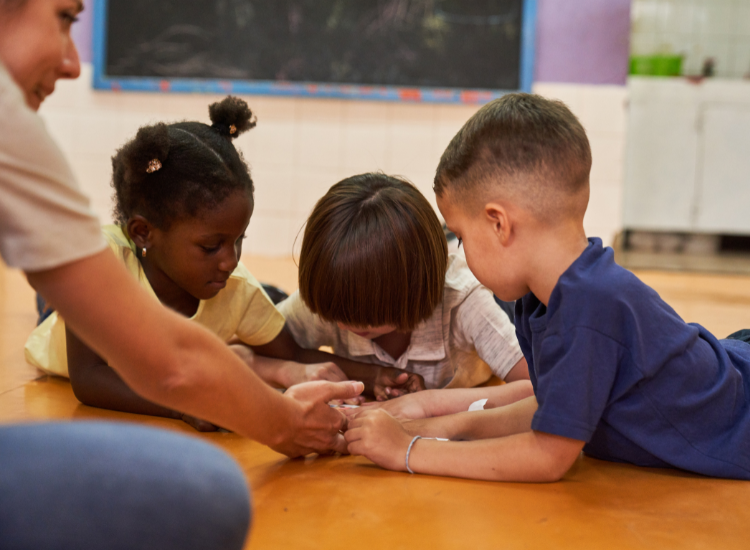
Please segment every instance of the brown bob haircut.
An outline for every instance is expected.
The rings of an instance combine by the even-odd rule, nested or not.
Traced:
[[[482,200],[490,182],[508,187],[515,187],[522,180],[523,189],[511,189],[538,214],[549,215],[566,208],[570,202],[566,198],[578,195],[588,184],[592,160],[590,146],[584,129],[576,117],[562,102],[549,100],[537,95],[522,93],[512,93],[492,101],[478,110],[453,138],[441,158],[434,181],[434,191],[440,198],[448,188],[454,197]]]
[[[394,326],[403,331],[412,330],[431,315],[442,299],[447,262],[447,243],[442,227],[432,207],[415,186],[405,180],[379,173],[367,173],[345,179],[334,185],[317,203],[307,222],[300,255],[299,288],[301,297],[310,310],[325,320],[356,327]]]

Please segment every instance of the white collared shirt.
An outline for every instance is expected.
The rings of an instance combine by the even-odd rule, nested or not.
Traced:
[[[427,388],[460,387],[471,387],[486,381],[493,373],[503,379],[523,356],[515,334],[515,328],[506,315],[495,302],[492,292],[478,282],[469,269],[462,255],[453,253],[449,258],[443,297],[432,316],[418,325],[412,333],[408,349],[398,358],[393,358],[375,342],[341,329],[334,323],[324,321],[308,309],[297,292],[278,305],[295,340],[302,347],[313,350],[328,345],[336,355],[365,363],[395,367],[422,375]]]

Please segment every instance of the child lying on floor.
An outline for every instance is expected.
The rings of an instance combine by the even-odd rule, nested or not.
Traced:
[[[354,362],[298,347],[284,327],[284,320],[250,272],[239,262],[244,236],[254,207],[253,183],[247,166],[231,140],[255,125],[254,118],[245,101],[230,97],[209,107],[212,126],[192,121],[145,127],[113,157],[116,226],[108,226],[102,231],[113,252],[149,292],[164,305],[206,326],[227,342],[234,339],[263,351],[258,355],[240,344],[233,349],[268,382],[282,388],[313,379],[344,380],[360,367]],[[152,403],[135,394],[106,363],[72,333],[54,312],[31,335],[26,346],[27,360],[47,373],[69,377],[76,396],[83,404],[120,411],[180,418],[200,429],[215,429],[212,425]],[[404,386],[410,374],[383,366],[375,371],[378,386],[369,385],[370,393]]]
[[[503,407],[401,424],[383,410],[364,410],[351,420],[346,436],[351,454],[360,454],[389,469],[492,480],[525,481],[559,481],[582,451],[596,458],[654,467],[674,467],[714,477],[750,479],[750,344],[736,339],[719,340],[699,325],[685,323],[652,289],[614,262],[613,251],[596,238],[587,238],[582,224],[589,197],[590,147],[583,127],[563,104],[527,94],[509,94],[484,106],[460,129],[441,158],[434,185],[439,207],[449,228],[464,242],[467,263],[477,278],[503,300],[521,299],[516,306],[516,330],[537,395]],[[473,395],[453,400],[453,412],[466,409]],[[420,440],[420,435],[472,441]]]
[[[316,205],[306,225],[299,263],[299,291],[278,305],[295,340],[303,348],[332,347],[335,355],[369,364],[394,367],[420,375],[427,388],[468,388],[487,381],[493,374],[509,382],[520,381],[511,387],[498,390],[510,402],[532,394],[528,371],[509,318],[495,302],[492,292],[480,284],[469,270],[462,254],[448,255],[445,235],[433,208],[416,187],[404,180],[380,173],[368,173],[348,178],[334,185]],[[381,400],[394,396],[399,390],[386,387],[376,397]],[[367,380],[364,372],[357,379]]]

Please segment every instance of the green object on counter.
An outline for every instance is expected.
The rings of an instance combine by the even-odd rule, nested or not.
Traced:
[[[678,55],[653,55],[649,56],[630,56],[630,67],[629,74],[634,75],[667,76],[680,76],[682,73],[682,56]]]

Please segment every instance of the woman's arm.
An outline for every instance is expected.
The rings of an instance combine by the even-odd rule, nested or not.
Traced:
[[[362,391],[362,384],[317,382],[298,386],[281,395],[259,379],[224,343],[202,326],[186,319],[164,307],[146,293],[128,273],[108,249],[89,257],[52,269],[27,274],[30,283],[61,314],[72,331],[96,353],[107,361],[129,387],[142,397],[171,409],[180,410],[259,441],[291,456],[332,449],[345,450],[345,442],[338,431],[345,427],[346,419],[326,404],[330,400],[352,398]]]
[[[156,404],[141,397],[128,387],[118,374],[66,327],[66,341],[68,368],[71,385],[77,399],[82,403],[89,406],[130,413],[150,415],[183,420],[199,431],[214,431],[218,428],[210,423]]]
[[[418,439],[412,447],[409,457],[409,467],[416,473],[498,481],[550,482],[560,480],[583,450],[584,442],[540,432],[526,431],[503,437],[463,442],[428,440]],[[350,454],[363,455],[382,467],[393,470],[406,471],[406,453],[413,436],[404,429],[399,422],[383,411],[371,411],[351,421],[346,435]]]

